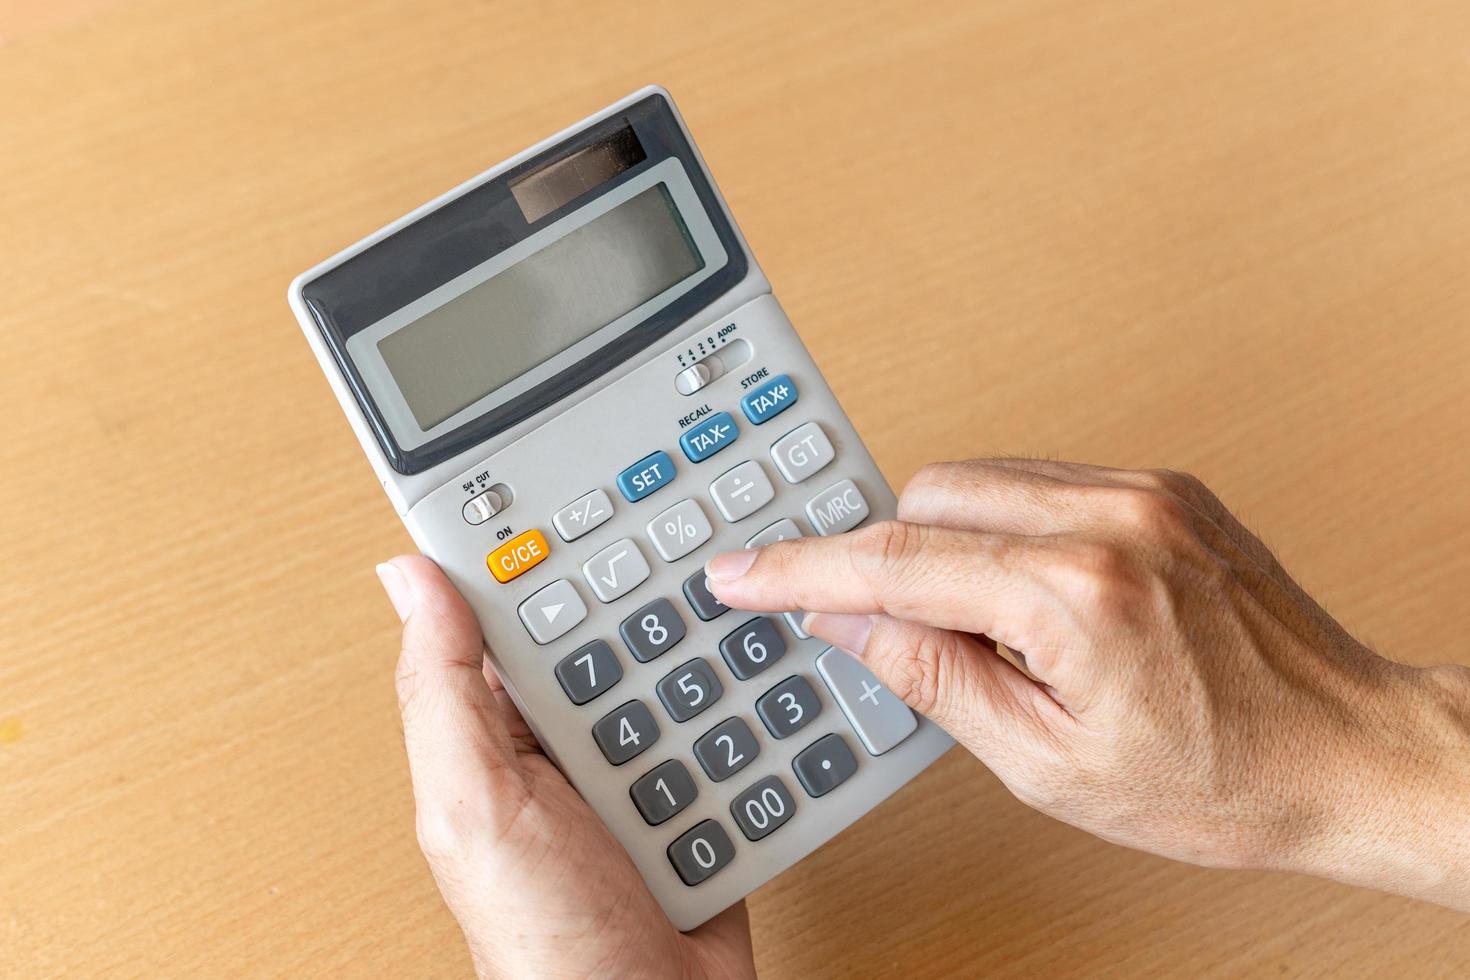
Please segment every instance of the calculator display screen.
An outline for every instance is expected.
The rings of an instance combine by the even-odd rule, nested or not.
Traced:
[[[663,184],[656,184],[378,341],[379,352],[416,421],[425,431],[702,269],[704,263]]]

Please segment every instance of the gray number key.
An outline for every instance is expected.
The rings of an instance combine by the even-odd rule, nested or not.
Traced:
[[[793,676],[783,681],[761,696],[756,703],[757,713],[774,738],[783,739],[801,729],[820,713],[821,705],[814,691],[806,679],[800,676]]]
[[[714,597],[707,587],[705,572],[701,569],[686,580],[683,585],[683,592],[691,607],[701,621],[709,621],[725,613],[730,609]]]
[[[697,824],[674,841],[667,850],[670,861],[684,883],[691,886],[696,885],[712,876],[733,860],[735,853],[734,846],[725,830],[714,820],[708,819]]]
[[[684,722],[698,715],[719,699],[723,693],[722,685],[708,664],[702,659],[694,659],[677,668],[659,681],[656,688],[658,696],[675,722]]]
[[[653,827],[663,823],[686,808],[697,797],[697,787],[685,766],[677,760],[670,760],[661,764],[634,782],[630,790],[630,795],[635,805],[647,823]]]
[[[685,625],[668,599],[657,599],[641,607],[620,623],[619,632],[634,657],[640,662],[648,662],[669,650],[686,636]]]
[[[782,657],[786,649],[785,643],[772,621],[765,617],[758,617],[747,622],[720,640],[719,648],[722,656],[737,679],[746,680],[766,669]]]
[[[840,735],[833,733],[821,738],[797,755],[793,761],[793,770],[806,792],[814,798],[824,795],[843,783],[856,772],[857,764],[855,757]]]
[[[829,647],[817,658],[816,665],[823,680],[869,753],[878,756],[894,748],[917,729],[917,720],[911,709],[881,684],[865,666],[845,652]]]
[[[712,781],[720,782],[740,771],[759,755],[759,746],[748,725],[739,717],[732,717],[719,724],[697,740],[694,746],[694,753],[701,766]]]
[[[586,644],[565,657],[555,665],[554,674],[572,703],[579,705],[589,702],[615,685],[622,678],[622,669],[609,644],[599,639]]]
[[[642,702],[635,700],[621,705],[595,723],[592,734],[599,747],[609,762],[614,765],[621,765],[645,751],[659,739],[660,731],[650,711]]]
[[[795,809],[795,802],[779,777],[772,775],[760,780],[735,798],[730,807],[732,815],[744,835],[751,841],[757,841],[772,833],[790,819]]]
[[[844,532],[860,524],[869,515],[869,507],[865,499],[851,479],[845,479],[821,492],[806,505],[806,514],[818,534],[823,536]]]

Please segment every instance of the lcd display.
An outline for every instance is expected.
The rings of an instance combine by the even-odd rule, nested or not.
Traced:
[[[519,375],[635,309],[702,269],[705,265],[664,184],[654,185],[378,341],[380,355],[419,426],[425,431],[465,409]]]

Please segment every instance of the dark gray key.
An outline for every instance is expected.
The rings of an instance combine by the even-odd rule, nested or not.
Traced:
[[[686,885],[696,885],[718,872],[735,857],[735,848],[728,835],[715,820],[706,819],[676,839],[666,850],[672,865]]]
[[[659,738],[660,731],[650,711],[641,701],[633,700],[620,706],[596,722],[593,727],[592,734],[600,749],[611,764],[621,765],[645,751]]]
[[[771,834],[791,818],[795,810],[795,802],[779,777],[772,775],[760,780],[735,798],[730,807],[732,815],[744,835],[751,841],[757,841]]]
[[[722,696],[723,688],[718,678],[705,660],[696,658],[680,666],[659,681],[656,688],[658,696],[675,722],[684,722],[698,715]]]
[[[701,621],[710,621],[726,612],[730,609],[713,596],[707,588],[705,572],[701,569],[686,580],[683,585],[683,594]]]
[[[720,640],[719,648],[722,656],[737,679],[747,680],[769,667],[784,655],[786,648],[785,642],[771,620],[765,617],[758,617],[747,622]]]
[[[603,640],[596,640],[584,645],[562,659],[554,668],[554,673],[567,696],[575,704],[580,705],[589,702],[615,685],[622,678],[622,669],[609,644]]]
[[[697,740],[692,749],[701,766],[712,781],[720,782],[740,771],[759,754],[759,745],[745,721],[737,717],[732,717],[719,724]]]
[[[834,733],[821,738],[797,755],[793,761],[793,770],[804,789],[811,797],[820,797],[840,785],[856,772],[857,764],[855,757],[841,736]]]
[[[669,650],[686,636],[686,628],[669,599],[660,598],[643,606],[620,623],[619,631],[624,642],[637,660],[641,662],[648,662]]]
[[[678,760],[670,760],[661,764],[637,780],[630,789],[630,795],[635,805],[647,823],[652,826],[661,824],[685,809],[697,796],[697,788],[686,767]]]
[[[798,731],[820,713],[821,704],[810,684],[802,676],[793,676],[783,681],[761,696],[756,703],[757,713],[774,738],[783,739]]]

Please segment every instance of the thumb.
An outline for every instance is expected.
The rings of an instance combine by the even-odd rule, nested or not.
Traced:
[[[417,809],[419,834],[426,850],[459,852],[472,840],[503,824],[525,798],[525,787],[516,766],[514,747],[483,672],[483,637],[473,613],[436,564],[421,556],[403,556],[378,566],[378,575],[404,625],[396,684]]]
[[[1060,707],[1034,682],[1006,660],[967,634],[878,615],[813,613],[802,623],[805,631],[858,657],[899,699],[932,720],[988,764],[997,750],[1039,736],[1047,707],[1060,713]]]

